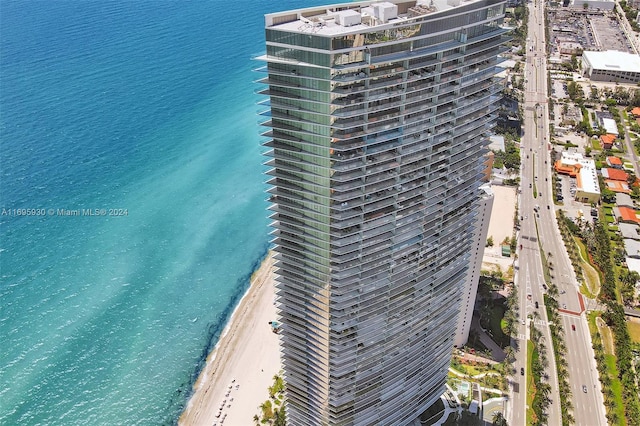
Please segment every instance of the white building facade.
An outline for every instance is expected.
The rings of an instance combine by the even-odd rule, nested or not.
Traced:
[[[615,0],[572,0],[570,4],[571,4],[571,8],[575,9],[586,10],[584,9],[607,11],[613,10],[615,7]]]
[[[626,83],[634,84],[640,82],[640,55],[616,51],[605,51],[601,52],[593,51],[584,51],[582,54],[582,68],[584,76],[594,81]]]
[[[288,11],[266,15],[266,60],[263,96],[267,96],[264,122],[269,171],[279,317],[282,324],[281,351],[286,386],[287,416],[289,425],[404,425],[410,423],[443,393],[463,294],[469,270],[474,231],[480,204],[478,195],[488,137],[496,119],[501,84],[495,77],[507,30],[501,28],[505,8],[503,0],[436,0],[421,2],[411,1],[350,3]]]
[[[470,267],[468,271],[463,292],[461,309],[458,321],[454,343],[455,347],[461,347],[465,345],[468,339],[471,325],[479,281],[483,258],[488,232],[492,208],[494,200],[494,195],[491,189],[491,185],[487,183],[481,186],[481,191],[479,195],[479,210],[473,235],[473,241],[471,251]]]

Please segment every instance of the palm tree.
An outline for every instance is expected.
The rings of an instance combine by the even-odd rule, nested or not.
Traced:
[[[506,359],[508,363],[512,363],[514,361],[515,351],[513,347],[512,346],[508,346],[504,349],[505,355],[505,359]]]
[[[279,410],[276,410],[275,415],[273,426],[286,426],[286,418],[285,411],[284,407]]]
[[[266,400],[266,401],[259,406],[259,407],[262,411],[263,415],[263,420],[266,420],[265,419],[270,421],[273,417],[274,415],[273,408],[272,404],[270,400]]]

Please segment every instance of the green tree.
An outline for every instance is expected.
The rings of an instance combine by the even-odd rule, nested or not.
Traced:
[[[579,64],[577,58],[577,54],[576,56],[575,54],[571,56],[571,67],[573,71],[577,71],[579,68]]]
[[[605,187],[601,189],[601,197],[603,202],[608,203],[615,203],[616,193],[608,188]]]
[[[284,406],[280,408],[280,409],[276,411],[273,425],[276,426],[286,426],[286,417],[285,408]]]
[[[584,98],[584,92],[582,88],[579,84],[574,81],[570,81],[567,85],[567,92],[571,101],[578,103],[582,102]]]
[[[497,412],[493,414],[492,425],[495,426],[508,426],[508,424],[502,413],[503,412]]]
[[[273,407],[271,400],[266,400],[266,401],[259,406],[259,407],[262,412],[262,418],[263,422],[265,420],[270,421],[273,417],[274,416]]]

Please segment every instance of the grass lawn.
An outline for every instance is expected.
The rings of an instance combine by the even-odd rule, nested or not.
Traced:
[[[620,420],[617,425],[625,426],[624,415],[624,409],[622,397],[622,388],[621,383],[618,377],[618,373],[616,363],[616,357],[613,355],[605,354],[605,363],[607,367],[607,373],[611,379],[611,383],[610,387],[613,395],[613,409]],[[594,311],[588,314],[588,323],[592,339],[598,339],[602,340],[596,324],[596,319],[600,317],[601,313],[600,311]],[[606,348],[606,345],[603,341],[603,344]]]
[[[592,145],[593,149],[597,150],[601,150],[602,148],[600,144],[598,139],[592,139]]]
[[[533,379],[533,375],[531,374],[532,368],[534,345],[532,341],[528,339],[527,344],[527,406],[527,410],[526,417],[528,425],[533,424],[533,420],[535,415],[533,409],[533,402],[535,395],[535,387]]]
[[[598,325],[598,330],[600,334],[606,355],[615,355],[614,350],[614,345],[612,333],[611,329],[607,326],[605,322],[601,318],[596,320],[596,324]]]
[[[613,212],[609,213],[605,213],[603,217],[604,217],[604,222],[608,224],[615,223],[615,218],[613,214]]]
[[[463,362],[457,356],[454,362],[451,363],[450,367],[460,373],[465,375],[474,376],[479,374],[488,372],[495,371],[491,365],[487,366],[483,363],[479,363],[476,365],[467,364]],[[448,375],[460,379],[460,377],[453,374],[454,373],[449,372]]]
[[[600,289],[600,280],[599,275],[596,269],[587,261],[588,257],[586,252],[586,248],[580,239],[573,237],[576,244],[579,249],[581,260],[581,265],[585,282],[587,293],[583,292],[586,296],[593,299],[599,293]]]
[[[640,343],[640,323],[636,322],[628,321],[627,323],[627,327],[632,341],[636,343]]]
[[[588,324],[591,335],[593,339],[597,332],[596,319],[598,317],[601,315],[601,311],[592,311],[587,314]]]
[[[605,355],[605,359],[608,371],[610,376],[612,380],[610,387],[613,393],[613,411],[615,411],[618,416],[618,425],[625,425],[625,417],[623,401],[622,396],[622,386],[620,381],[618,378],[618,371],[616,365],[616,357],[613,355]]]
[[[455,367],[455,369],[462,373],[467,375],[474,376],[481,373],[482,371],[474,366],[470,365],[462,364],[460,365]]]

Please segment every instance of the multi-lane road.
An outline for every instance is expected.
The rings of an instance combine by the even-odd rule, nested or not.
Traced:
[[[521,145],[522,150],[521,191],[519,199],[519,213],[521,217],[521,227],[518,240],[519,254],[517,282],[520,293],[520,323],[518,331],[519,350],[515,362],[516,372],[512,381],[512,398],[509,417],[512,425],[526,425],[526,378],[529,373],[526,369],[526,341],[529,337],[529,330],[531,320],[542,333],[549,361],[547,372],[552,391],[550,397],[552,401],[547,411],[549,425],[561,424],[560,403],[555,362],[543,295],[546,289],[541,252],[553,263],[552,280],[559,290],[560,315],[566,338],[568,371],[572,393],[573,413],[577,425],[606,425],[604,407],[585,314],[584,304],[578,292],[577,281],[559,232],[556,221],[551,174],[551,160],[549,152],[547,84],[544,19],[544,6],[541,0],[529,3],[529,25],[526,49],[524,109],[524,135]],[[524,375],[519,374],[521,368],[525,368]]]

